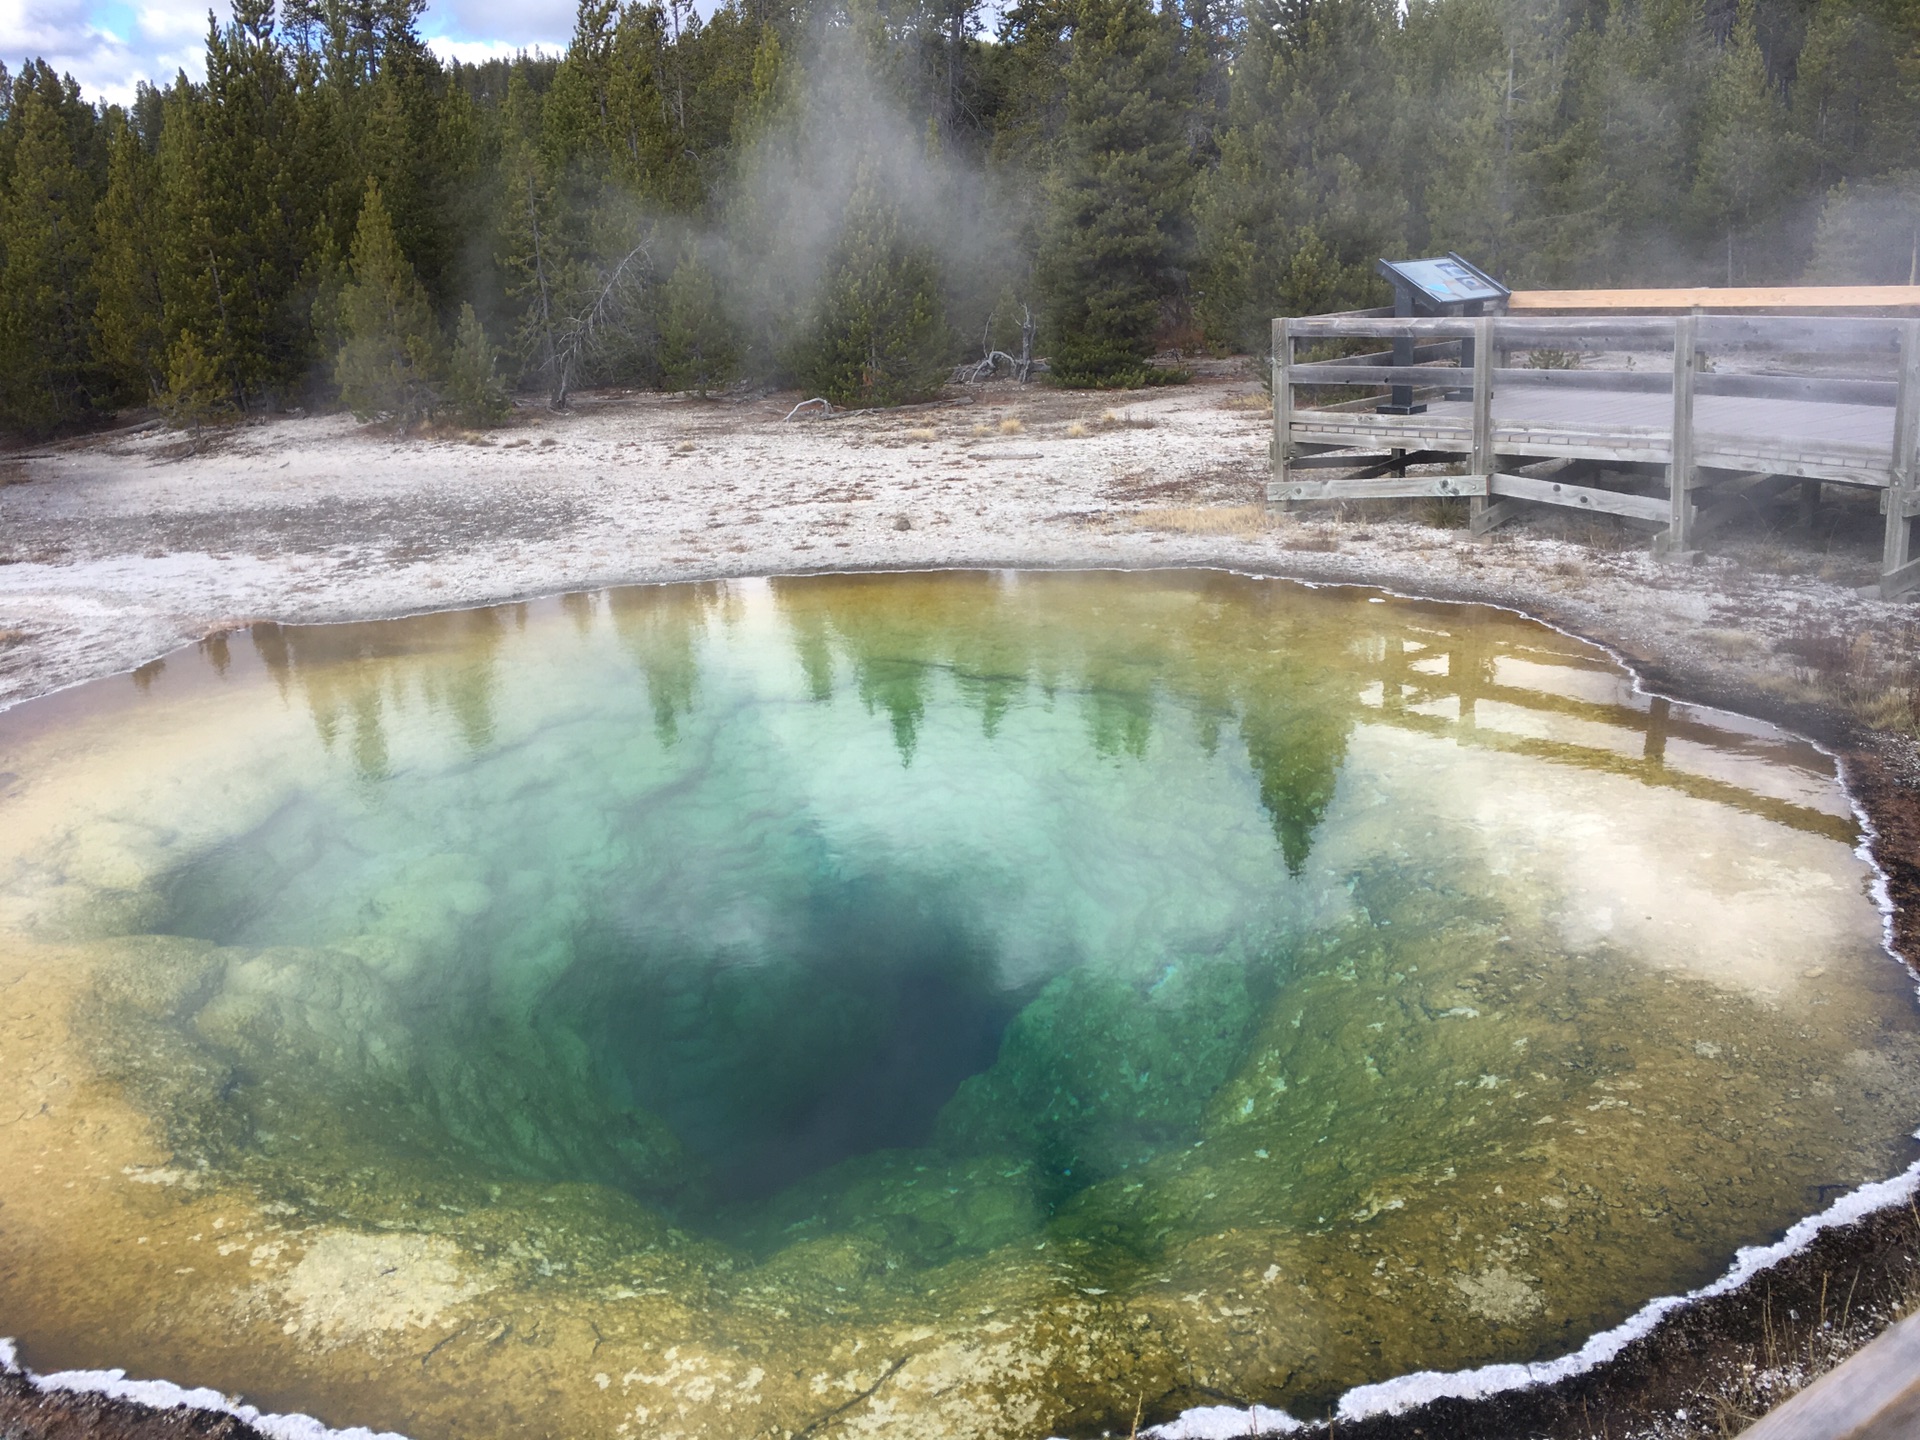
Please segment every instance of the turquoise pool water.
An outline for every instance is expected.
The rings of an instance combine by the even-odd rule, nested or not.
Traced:
[[[15,1052],[83,1070],[92,1141],[64,1140],[0,1182],[16,1228],[0,1295],[54,1361],[129,1364],[411,1434],[798,1432],[813,1424],[905,1434],[1042,1435],[1231,1399],[1318,1413],[1346,1386],[1406,1371],[1559,1353],[1655,1296],[1701,1282],[1833,1192],[1904,1165],[1916,1108],[1911,978],[1885,955],[1850,810],[1824,755],[1760,723],[1644,697],[1603,653],[1508,614],[1212,573],[834,576],[630,590],[378,624],[243,631],[137,674],[0,716],[9,963],[55,1002]]]

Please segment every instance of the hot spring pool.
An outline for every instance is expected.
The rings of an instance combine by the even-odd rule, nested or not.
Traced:
[[[1509,614],[1208,573],[841,576],[625,590],[393,622],[246,632],[0,715],[0,1324],[38,1369],[109,1364],[411,1436],[1043,1437],[1232,1401],[1320,1414],[1345,1388],[1406,1372],[1562,1354],[1657,1296],[1696,1286],[1836,1193],[1905,1166],[1920,1102],[1912,977],[1886,954],[1850,807],[1822,753],[1761,723],[1645,697],[1602,652]]]

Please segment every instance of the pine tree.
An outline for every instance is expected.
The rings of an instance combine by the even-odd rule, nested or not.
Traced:
[[[76,141],[76,117],[83,117],[81,135],[91,128],[92,112],[80,102],[76,87],[41,64],[25,69],[14,83],[7,125],[11,140],[8,173],[0,195],[0,411],[0,424],[31,431],[43,431],[85,417],[104,387],[94,359],[92,252],[96,184]]]
[[[742,144],[750,143],[765,132],[784,103],[784,87],[788,79],[783,48],[776,29],[770,26],[762,29],[753,54],[749,83],[739,96],[733,117],[732,130],[736,141]]]
[[[1916,86],[1920,13],[1896,0],[1815,0],[1804,43],[1795,59],[1790,122],[1823,188],[1847,177],[1862,179],[1912,165],[1913,134],[1920,119],[1920,86]]]
[[[679,71],[670,55],[661,6],[611,0],[580,0],[574,35],[547,102],[546,128],[550,156],[583,166],[582,181],[615,184],[627,195],[683,207],[698,198],[698,172],[689,166],[684,141],[684,81],[677,96],[666,89]]]
[[[354,241],[350,281],[342,292],[340,310],[345,340],[336,357],[335,376],[344,403],[363,421],[385,417],[407,425],[426,417],[435,407],[440,376],[439,333],[425,292],[399,246],[376,181],[369,181]]]
[[[158,231],[161,221],[158,192],[159,164],[125,114],[110,112],[110,157],[106,189],[96,212],[98,246],[93,278],[98,299],[95,313],[98,354],[127,399],[145,400],[165,387],[167,367]]]
[[[1325,0],[1318,4],[1259,4],[1233,73],[1228,126],[1219,136],[1220,165],[1203,177],[1196,206],[1199,314],[1208,339],[1218,345],[1264,352],[1271,316],[1318,313],[1376,303],[1375,259],[1400,249],[1407,219],[1403,179],[1393,162],[1390,100],[1399,98],[1394,78],[1391,9],[1377,0]]]
[[[563,187],[540,144],[541,108],[525,76],[517,72],[511,80],[503,116],[505,132],[501,165],[503,199],[497,257],[505,278],[505,296],[518,308],[513,337],[526,375],[538,375],[547,382],[549,408],[564,409],[574,380],[573,358],[566,343],[567,325],[586,283],[582,240],[576,218],[568,212]]]
[[[1714,69],[1705,99],[1702,136],[1693,194],[1704,228],[1724,249],[1724,283],[1730,287],[1757,267],[1749,249],[1766,251],[1760,232],[1773,215],[1778,202],[1794,186],[1798,148],[1788,130],[1786,110],[1768,74],[1756,37],[1751,2],[1747,0]]]
[[[359,147],[364,176],[378,182],[398,243],[414,264],[421,283],[437,307],[449,307],[461,278],[458,269],[463,237],[454,231],[458,197],[476,180],[467,170],[472,156],[461,153],[460,107],[442,105],[437,61],[399,21],[394,23],[380,67],[362,101],[366,109]]]
[[[695,255],[688,255],[677,264],[664,289],[659,361],[666,386],[673,390],[692,390],[704,398],[710,389],[730,384],[739,371],[740,350],[736,329],[727,313],[713,271]]]
[[[448,365],[446,393],[450,406],[463,423],[476,427],[498,425],[511,409],[497,375],[494,348],[471,303],[462,306]]]
[[[1049,221],[1039,260],[1039,282],[1045,302],[1053,375],[1064,384],[1137,384],[1147,380],[1164,300],[1175,291],[1183,258],[1190,171],[1175,92],[1179,71],[1169,25],[1142,0],[1079,0],[1067,81],[1066,124],[1059,161],[1049,186]]]
[[[204,142],[207,105],[183,75],[165,95],[157,159],[159,220],[156,236],[164,334],[171,339],[191,330],[201,351],[217,367],[236,405],[243,393],[243,364],[235,326],[231,266],[215,218],[214,188]]]
[[[1820,214],[1807,281],[1818,284],[1920,284],[1920,172],[1908,171],[1889,176],[1879,183],[1850,184],[1843,182],[1830,192]]]
[[[864,407],[894,405],[924,399],[936,392],[952,357],[952,341],[944,319],[939,274],[929,249],[906,235],[897,206],[877,194],[869,171],[856,184],[837,245],[829,257],[802,334],[790,357],[790,366],[805,390],[839,404]]]
[[[231,415],[233,408],[230,389],[220,367],[202,347],[193,331],[186,330],[176,339],[166,357],[164,382],[155,387],[155,403],[168,423],[175,428],[191,431],[196,452],[206,424]]]
[[[211,27],[207,42],[207,77],[199,131],[203,241],[196,262],[220,273],[217,286],[209,275],[206,289],[218,289],[222,339],[238,397],[264,408],[300,381],[312,360],[304,308],[292,298],[311,230],[313,175],[298,170],[296,101],[286,55],[273,36],[273,0],[236,0],[231,25]]]

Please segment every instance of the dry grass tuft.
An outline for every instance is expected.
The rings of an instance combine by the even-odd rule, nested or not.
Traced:
[[[1023,421],[1014,417],[1008,417],[1001,420],[996,428],[1001,435],[1016,435],[1024,432],[1026,427]]]
[[[1133,523],[1145,529],[1195,536],[1208,536],[1252,540],[1275,535],[1287,549],[1327,553],[1341,549],[1343,540],[1335,524],[1300,526],[1287,513],[1264,504],[1241,505],[1173,506],[1141,510],[1132,516]]]
[[[973,425],[971,433],[974,438],[983,438],[988,436],[992,433],[990,427],[983,423]]]
[[[685,453],[694,451],[696,447],[694,442],[690,440],[682,440],[673,447],[676,452]]]
[[[1920,628],[1908,620],[1896,630],[1847,632],[1824,620],[1808,620],[1778,644],[1778,651],[1793,662],[1792,685],[1800,697],[1841,711],[1873,729],[1920,735]]]
[[[1418,512],[1420,522],[1431,528],[1454,530],[1466,528],[1470,521],[1470,501],[1459,497],[1431,497],[1421,503]]]
[[[1587,578],[1589,573],[1585,565],[1576,559],[1563,558],[1554,561],[1548,568],[1550,574],[1559,577],[1578,580]]]
[[[1190,535],[1229,536],[1237,538],[1255,538],[1276,529],[1281,522],[1266,505],[1255,504],[1232,506],[1197,506],[1163,507],[1138,511],[1132,518],[1140,528]]]
[[[1102,413],[1099,424],[1111,428],[1138,429],[1151,429],[1157,427],[1158,422],[1148,417],[1132,417],[1110,408]]]
[[[1221,408],[1236,411],[1252,411],[1269,414],[1272,408],[1270,396],[1258,391],[1230,396],[1221,402]]]
[[[1080,421],[1073,421],[1067,427],[1065,433],[1069,438],[1083,438],[1090,434],[1088,427]]]
[[[23,643],[30,638],[29,632],[19,629],[0,629],[0,653]]]
[[[921,427],[908,430],[903,434],[906,440],[925,443],[934,441],[938,439],[938,431],[930,427]]]
[[[1727,659],[1736,660],[1751,658],[1766,648],[1761,638],[1747,631],[1724,629],[1704,629],[1697,633],[1699,642],[1713,652]]]

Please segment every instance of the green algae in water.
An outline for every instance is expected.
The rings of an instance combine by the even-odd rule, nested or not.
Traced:
[[[538,1395],[559,1433],[792,1434],[819,1420],[895,1434],[1031,1435],[1234,1398],[1314,1412],[1348,1386],[1402,1372],[1558,1354],[1657,1295],[1699,1284],[1822,1198],[1903,1165],[1916,1104],[1910,980],[1883,952],[1848,807],[1820,753],[1763,725],[1644,697],[1598,652],[1509,615],[1215,575],[934,574],[636,589],[379,625],[276,629],[138,677],[140,689],[7,716],[6,768],[47,779],[6,801],[39,837],[16,861],[4,911],[13,933],[80,951],[70,1032],[100,1082],[146,1119],[160,1154],[124,1224],[159,1229],[151,1194],[179,1196],[181,1236],[209,1206],[248,1212],[245,1276],[217,1284],[185,1266],[138,1315],[106,1321],[69,1290],[9,1280],[5,1296],[88,1362],[135,1363],[425,1435],[512,1432],[515,1394]]]

